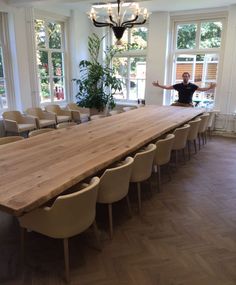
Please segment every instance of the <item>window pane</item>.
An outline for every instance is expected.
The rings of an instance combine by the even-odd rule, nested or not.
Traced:
[[[128,81],[128,58],[124,57],[122,58],[114,58],[113,61],[113,66],[115,70],[116,76],[117,78],[121,79],[123,83],[122,85],[122,89],[121,91],[117,91],[115,95],[114,96],[115,99],[127,99]]]
[[[48,65],[48,52],[46,51],[37,51],[37,57],[38,71],[41,77],[43,77],[48,76],[49,72]]]
[[[131,39],[130,43],[134,46],[134,49],[146,49],[147,47],[147,28],[145,27],[139,27],[137,28],[132,28],[131,33]]]
[[[0,109],[3,109],[8,107],[7,100],[6,88],[5,81],[2,79],[0,79]]]
[[[135,57],[130,59],[130,82],[129,99],[131,100],[144,99],[145,89],[146,69],[146,58],[142,57]]]
[[[48,23],[49,42],[49,48],[56,49],[60,49],[61,47],[61,36],[62,38],[61,29],[61,25],[57,23]]]
[[[197,56],[191,55],[181,55],[177,57],[176,64],[176,82],[182,81],[182,74],[185,72],[187,72],[191,75],[190,80],[192,80],[193,73],[195,61],[195,57]]]
[[[45,48],[46,46],[46,39],[45,22],[42,20],[35,20],[35,32],[36,44],[38,48]]]
[[[58,52],[52,52],[52,59],[53,71],[53,75],[56,76],[63,76],[62,59],[62,53]]]
[[[50,88],[49,79],[47,78],[40,78],[39,82],[40,86],[40,93],[41,103],[45,102],[49,102],[51,101],[50,96]]]
[[[200,48],[216,48],[220,47],[221,43],[221,37],[222,27],[222,23],[220,22],[203,22],[202,24],[201,22],[201,27],[200,36],[201,34],[200,41]]]
[[[196,38],[197,24],[182,24],[177,26],[177,49],[192,49],[196,47]]]
[[[60,78],[58,77],[54,77],[53,80],[54,86],[53,91],[54,89],[54,101],[66,100],[65,99],[64,88],[64,80],[61,76]]]

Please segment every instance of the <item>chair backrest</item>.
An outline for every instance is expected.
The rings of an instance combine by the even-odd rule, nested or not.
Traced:
[[[18,141],[23,140],[24,138],[20,136],[10,136],[8,137],[1,137],[0,140],[0,145],[2,145]]]
[[[100,186],[98,194],[98,202],[103,203],[112,203],[120,200],[126,196],[128,192],[131,173],[132,169],[133,159],[132,157],[127,157],[124,161],[120,163],[116,166],[114,168],[106,169],[100,179]]]
[[[61,109],[59,105],[55,104],[53,104],[45,106],[45,109],[46,111],[55,113],[56,115],[60,115],[61,113]]]
[[[31,131],[30,131],[28,136],[31,137],[32,137],[45,133],[55,130],[56,129],[50,128],[46,128],[44,129],[39,129]]]
[[[37,223],[37,231],[41,233],[50,237],[57,238],[66,238],[71,237],[80,233],[87,229],[93,222],[95,218],[96,211],[96,207],[97,193],[99,185],[99,177],[95,177],[91,179],[90,183],[85,186],[78,185],[77,192],[65,195],[61,195],[56,199],[51,207],[44,207],[45,215],[45,219],[37,219],[37,210],[35,210],[33,215],[30,213],[23,216],[19,219],[21,226],[32,224],[31,230],[34,230],[34,223]],[[83,187],[84,189],[80,189]]]
[[[186,138],[190,141],[195,140],[197,138],[198,134],[199,127],[201,120],[202,119],[198,118],[196,119],[188,122],[189,126],[190,125],[189,133],[188,134],[188,138]]]
[[[67,105],[67,109],[71,111],[78,111],[83,114],[87,114],[90,115],[90,112],[89,108],[86,108],[78,106],[76,103],[68,103]]]
[[[189,124],[185,124],[183,127],[177,128],[175,129],[173,133],[175,136],[174,142],[172,148],[174,150],[179,150],[185,148],[187,140],[188,133],[190,128],[190,126]]]
[[[12,120],[18,122],[16,123],[21,123],[22,118],[22,114],[18,111],[7,111],[2,114],[4,120],[5,119]]]
[[[175,135],[173,134],[169,134],[163,139],[161,139],[156,142],[156,153],[154,159],[155,164],[159,165],[160,166],[166,164],[170,161],[171,156],[171,152],[175,137]]]
[[[62,123],[57,124],[56,128],[57,126],[57,129],[59,129],[65,128],[77,125],[75,122],[66,122]]]
[[[216,113],[213,111],[209,112],[208,129],[209,128],[210,129],[214,128],[214,122]]]
[[[199,117],[201,118],[201,122],[200,123],[198,132],[201,133],[205,132],[208,126],[209,116],[210,116],[209,113],[205,113],[200,116]]]
[[[30,115],[34,116],[40,119],[44,118],[43,117],[43,110],[41,108],[37,107],[33,108],[28,108],[26,111],[27,114]]]
[[[132,169],[130,182],[140,182],[146,180],[151,176],[154,157],[156,152],[156,145],[152,144],[149,144],[148,146],[144,148],[139,152],[135,154]]]

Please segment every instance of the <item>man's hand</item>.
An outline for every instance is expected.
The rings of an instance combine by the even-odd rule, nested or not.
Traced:
[[[157,79],[156,83],[155,81],[151,84],[154,86],[159,87],[159,83]]]
[[[217,86],[216,85],[215,83],[210,83],[210,84],[209,88],[212,89],[213,89]]]

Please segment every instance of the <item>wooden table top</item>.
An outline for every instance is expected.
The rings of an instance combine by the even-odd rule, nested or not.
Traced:
[[[4,211],[16,216],[19,216],[40,206],[65,190],[86,178],[105,168],[114,162],[126,156],[147,143],[152,141],[163,134],[188,121],[202,112],[201,109],[167,106],[145,106],[145,107],[133,110],[113,116],[92,121],[68,128],[57,130],[10,144],[0,146],[0,210]]]

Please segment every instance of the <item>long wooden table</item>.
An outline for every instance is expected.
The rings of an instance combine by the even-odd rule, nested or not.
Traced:
[[[163,134],[188,121],[203,111],[199,109],[179,107],[149,106],[138,109],[71,127],[69,128],[57,130],[0,147],[0,209],[13,215],[19,216],[40,206],[54,197],[58,195],[71,186],[105,168],[114,162],[126,156],[147,143],[156,139]]]

